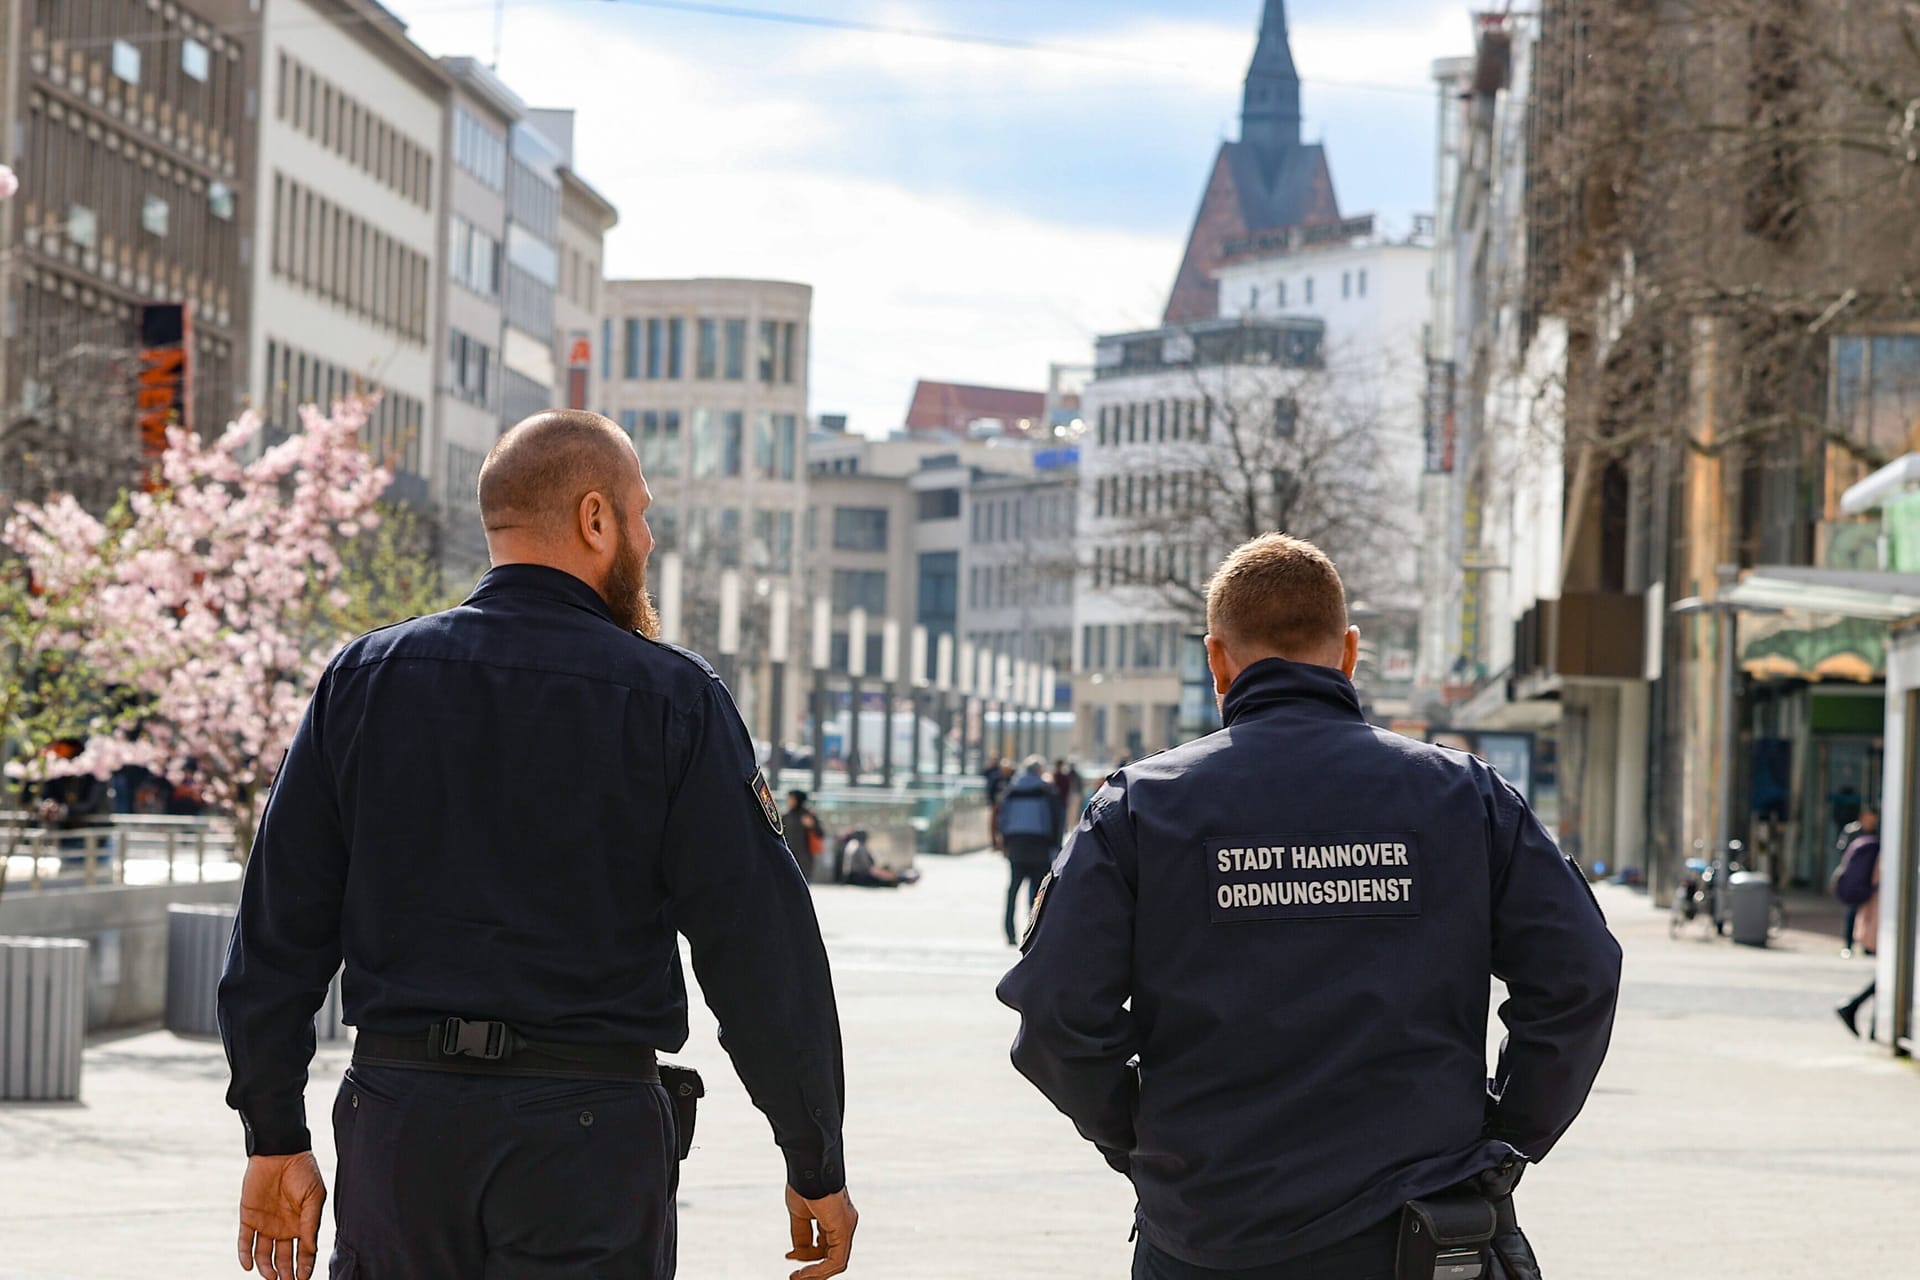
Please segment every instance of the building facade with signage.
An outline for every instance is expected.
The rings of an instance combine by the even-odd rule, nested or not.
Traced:
[[[21,183],[17,197],[0,205],[0,287],[4,292],[4,359],[0,359],[0,402],[7,440],[0,481],[12,493],[69,487],[97,505],[134,477],[142,457],[176,422],[216,431],[235,415],[244,397],[251,284],[243,247],[255,207],[250,93],[257,64],[256,20],[246,0],[188,0],[165,6],[9,3],[0,7],[11,36],[0,47],[0,102],[7,159]],[[69,469],[69,475],[38,474],[43,465]]]
[[[380,399],[366,433],[370,450],[396,477],[389,496],[425,508],[442,458],[435,390],[444,364],[441,274],[445,245],[444,136],[453,78],[410,41],[398,20],[371,0],[275,0],[254,17],[261,40],[257,197],[251,218],[254,313],[249,364],[254,398],[275,434],[292,429],[302,404],[326,404],[357,391],[379,391]]]

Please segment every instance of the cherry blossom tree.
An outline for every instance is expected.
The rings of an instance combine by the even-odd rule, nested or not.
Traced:
[[[125,519],[98,521],[69,496],[19,507],[3,534],[5,543],[25,560],[42,589],[63,600],[83,588],[85,601],[60,641],[102,684],[122,690],[137,714],[88,739],[86,749],[63,770],[103,776],[126,764],[141,764],[200,785],[209,801],[234,815],[237,848],[248,849],[261,804],[327,659],[363,620],[345,580],[349,551],[380,518],[379,500],[392,479],[360,443],[371,402],[341,400],[330,416],[308,406],[299,432],[255,455],[261,421],[247,414],[211,442],[176,428],[147,485],[124,499]]]

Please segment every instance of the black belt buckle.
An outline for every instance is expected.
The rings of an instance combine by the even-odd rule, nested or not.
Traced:
[[[483,1022],[470,1022],[458,1017],[450,1017],[442,1024],[439,1048],[442,1055],[450,1057],[468,1057],[489,1061],[497,1061],[508,1055],[508,1029],[505,1023],[497,1021]]]

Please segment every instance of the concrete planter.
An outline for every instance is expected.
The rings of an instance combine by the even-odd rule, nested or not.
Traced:
[[[75,1100],[79,1097],[86,1018],[88,943],[78,939],[0,937],[0,1100]]]
[[[237,910],[234,906],[173,904],[168,907],[168,963],[165,1025],[178,1035],[218,1036],[217,989],[224,968]],[[341,974],[336,972],[315,1020],[316,1040],[321,1043],[345,1043],[350,1035],[342,1015]]]

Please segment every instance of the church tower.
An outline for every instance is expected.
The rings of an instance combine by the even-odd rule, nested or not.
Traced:
[[[1219,315],[1215,273],[1225,258],[1225,246],[1259,231],[1338,220],[1340,215],[1324,148],[1302,142],[1299,80],[1291,51],[1284,0],[1266,0],[1258,39],[1243,90],[1240,140],[1221,145],[1191,231],[1186,252],[1166,307],[1164,323],[1177,324]]]
[[[1267,0],[1256,50],[1246,78],[1243,96],[1241,140],[1263,154],[1277,157],[1301,145],[1300,84],[1291,53],[1284,0]]]

